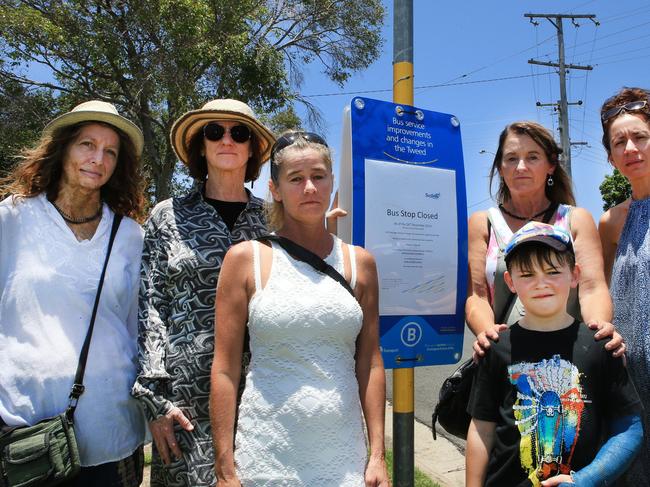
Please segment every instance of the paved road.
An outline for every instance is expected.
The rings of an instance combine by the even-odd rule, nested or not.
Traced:
[[[434,407],[437,401],[438,392],[443,381],[448,376],[457,368],[458,364],[448,365],[422,367],[415,367],[415,415],[418,421],[423,423],[431,427],[431,418]],[[466,327],[463,346],[463,354],[461,361],[465,360],[471,356],[471,349],[474,337],[470,330]],[[392,371],[387,371],[387,396],[391,404],[393,395],[392,386]],[[464,442],[450,435],[444,435],[464,450]]]

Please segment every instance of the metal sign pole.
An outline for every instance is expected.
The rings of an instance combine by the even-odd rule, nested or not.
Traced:
[[[393,369],[393,376],[393,480],[393,486],[398,487],[412,487],[414,483],[414,367]],[[393,40],[394,44],[393,67],[393,102],[401,104],[414,105],[413,85],[413,4],[412,0],[394,0],[394,29]]]

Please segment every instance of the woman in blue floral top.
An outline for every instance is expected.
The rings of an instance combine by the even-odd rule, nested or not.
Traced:
[[[650,486],[650,252],[650,91],[639,88],[624,88],[605,102],[601,109],[601,120],[603,127],[603,143],[610,162],[630,183],[632,192],[630,198],[610,209],[600,218],[599,231],[603,249],[606,276],[609,281],[614,308],[614,323],[628,344],[627,361],[628,367],[644,407],[643,419],[645,431],[645,444],[632,467],[625,475],[623,484],[637,487]]]

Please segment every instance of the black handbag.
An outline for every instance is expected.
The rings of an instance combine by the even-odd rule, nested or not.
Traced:
[[[34,486],[49,487],[58,485],[73,478],[79,473],[81,466],[73,424],[74,414],[79,398],[84,393],[83,378],[96,315],[107,266],[113,244],[122,216],[115,214],[109,240],[107,253],[100,278],[88,330],[81,351],[73,385],[69,397],[69,403],[65,412],[53,417],[45,419],[32,426],[16,427],[3,426],[0,430],[0,486],[5,487],[29,487]]]
[[[467,411],[473,380],[478,365],[470,358],[464,362],[448,377],[444,381],[440,389],[437,402],[432,415],[432,433],[435,441],[437,437],[435,425],[437,421],[450,435],[466,440],[471,417]],[[506,312],[510,309],[516,295],[510,292],[505,308]]]
[[[435,429],[436,421],[449,433],[459,438],[466,439],[467,431],[472,417],[466,411],[469,400],[473,378],[478,365],[470,358],[459,366],[453,373],[453,374],[445,379],[440,389],[438,402],[435,407],[432,417],[432,432],[434,440],[438,438]]]

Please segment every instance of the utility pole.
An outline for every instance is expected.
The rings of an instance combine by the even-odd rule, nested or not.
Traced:
[[[570,19],[575,26],[578,26],[576,19],[589,19],[596,25],[600,25],[593,14],[578,15],[570,14],[536,14],[528,13],[523,16],[529,18],[531,23],[538,25],[534,18],[545,18],[557,29],[558,45],[558,63],[544,62],[531,59],[527,63],[538,65],[556,67],[558,68],[560,83],[560,100],[556,103],[543,104],[538,101],[536,106],[553,106],[557,108],[560,128],[561,144],[563,152],[563,159],[564,166],[570,178],[571,176],[571,144],[569,132],[569,113],[568,109],[569,105],[582,105],[582,100],[574,103],[569,103],[567,99],[566,88],[566,73],[569,69],[592,70],[593,66],[583,66],[564,63],[565,62],[563,24],[563,19]]]
[[[394,487],[412,487],[414,483],[414,370],[412,366],[408,368],[398,368],[393,370],[393,483]],[[393,62],[393,101],[398,104],[413,105],[414,99],[413,78],[414,74],[413,57],[413,0],[394,0],[394,22],[393,41],[394,45]]]

